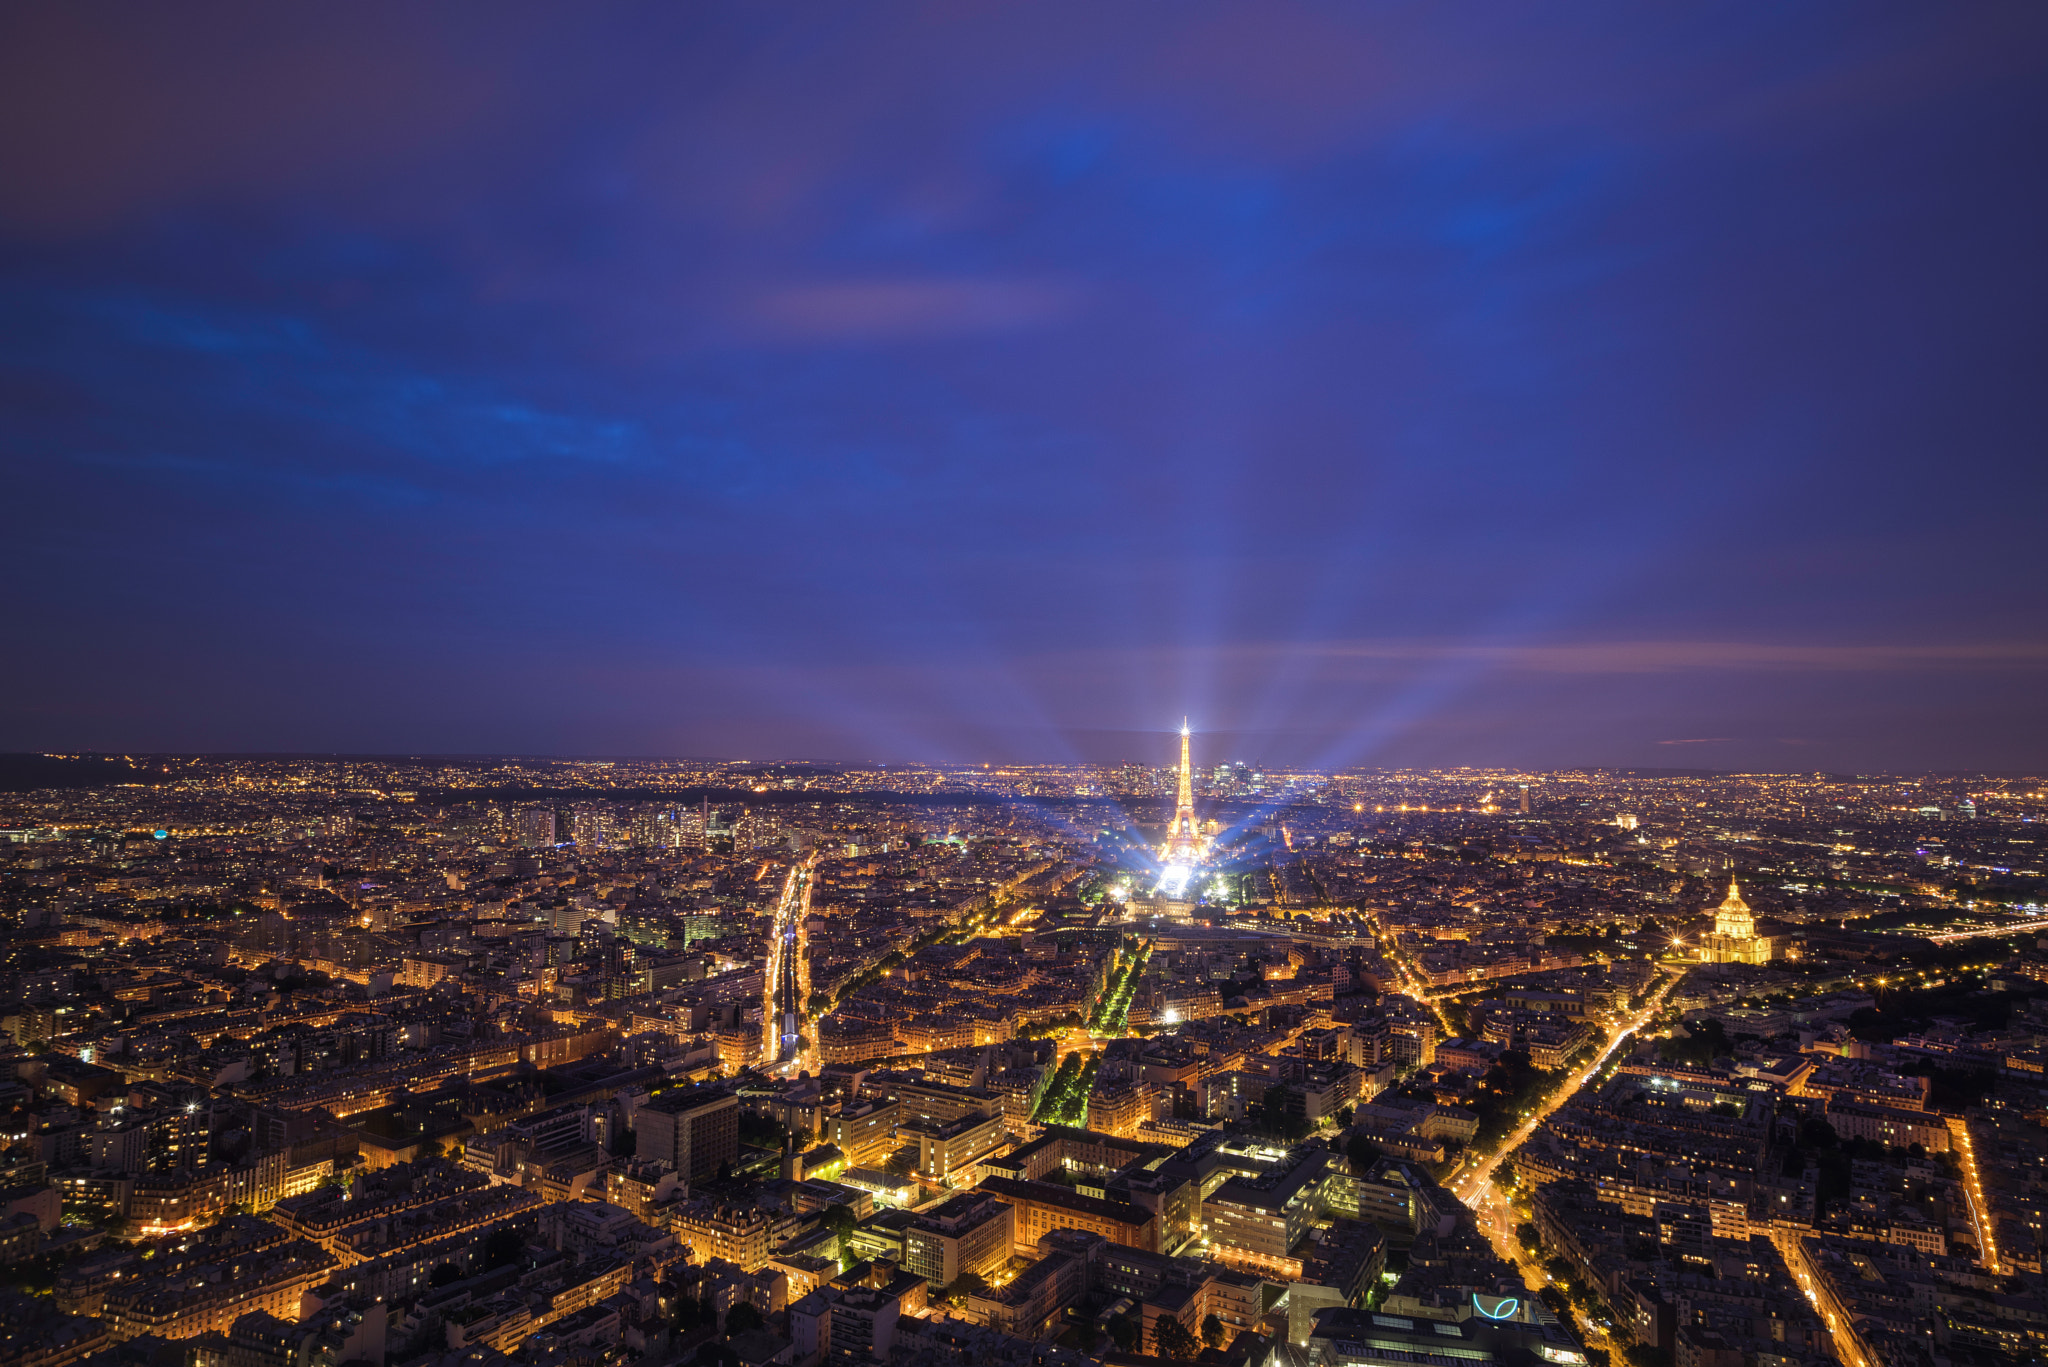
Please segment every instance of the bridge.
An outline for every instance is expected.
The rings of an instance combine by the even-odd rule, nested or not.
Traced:
[[[2013,934],[2048,932],[2048,919],[2038,919],[2033,921],[1929,935],[1924,938],[1937,943],[1944,943],[1977,938],[2000,937]]]

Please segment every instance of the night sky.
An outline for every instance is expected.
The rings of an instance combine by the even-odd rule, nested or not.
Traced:
[[[7,597],[0,748],[1172,761],[1171,728],[1191,716],[1201,758],[1345,765],[1584,764],[1782,770],[2048,769],[2048,8],[2038,4],[942,4],[12,5],[0,15],[0,555]]]

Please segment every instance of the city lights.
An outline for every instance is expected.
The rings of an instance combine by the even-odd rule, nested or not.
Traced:
[[[1525,1243],[1531,1223],[1595,1240],[1605,1215],[1553,1205],[1578,1180],[1660,1211],[1702,1200],[1698,1238],[1740,1240],[1786,1219],[1839,1242],[1825,1206],[1773,1182],[1745,1202],[1713,1193],[1779,1171],[1813,1120],[1941,1188],[1899,1144],[1952,1132],[1958,1174],[1944,1195],[1987,1273],[2012,1273],[1994,1240],[2001,1189],[1978,1164],[1985,1139],[1926,1110],[1884,1110],[1924,1099],[1899,1050],[1974,1050],[1974,996],[2021,972],[1996,938],[1940,947],[1942,902],[1916,893],[1927,923],[1848,929],[1807,861],[1856,861],[1868,887],[1890,866],[1806,837],[1792,815],[1739,845],[1761,868],[1739,883],[1640,864],[1637,849],[1668,850],[1679,869],[1725,857],[1724,830],[1764,825],[1755,791],[1711,781],[1573,779],[1588,795],[1567,807],[1555,777],[1540,841],[1470,791],[1527,776],[1288,776],[1297,795],[1282,812],[1241,786],[1235,763],[1197,771],[1188,760],[1139,775],[1043,766],[919,776],[912,768],[806,777],[800,803],[641,797],[664,781],[737,794],[781,777],[619,762],[576,772],[586,786],[566,805],[470,798],[423,767],[350,765],[323,791],[288,761],[192,765],[188,788],[123,794],[193,830],[164,855],[126,812],[109,838],[86,837],[60,796],[22,829],[66,832],[0,847],[31,874],[70,864],[93,894],[44,938],[96,936],[149,968],[116,1017],[88,994],[16,1017],[72,1066],[122,1072],[188,1032],[243,1055],[249,1077],[173,1095],[124,1091],[100,1112],[107,1127],[199,1122],[181,1153],[255,1124],[245,1106],[316,1106],[358,1127],[497,1076],[599,1066],[657,1079],[630,1113],[601,1095],[591,1116],[606,1144],[571,1146],[624,1211],[654,1209],[629,1183],[642,1154],[682,1163],[674,1107],[746,1105],[746,1133],[670,1217],[715,1250],[770,1224],[746,1186],[786,1171],[918,1211],[988,1187],[1041,1212],[1108,1197],[1110,1173],[1069,1165],[1067,1183],[1004,1175],[1009,1156],[1065,1132],[1138,1146],[1126,1181],[1155,1182],[1171,1154],[1220,1126],[1233,1163],[1284,1174],[1302,1136],[1405,1154],[1403,1170],[1475,1212],[1466,1257],[1497,1258],[1497,1277],[1586,1297],[1587,1269],[1565,1275]],[[129,1213],[146,1236],[204,1241],[223,1237],[227,1212],[316,1198],[344,1222],[390,1198],[367,1169],[337,1191],[331,1166],[297,1168],[199,1166],[162,1196],[65,1170],[47,1179],[80,1216],[133,1189],[151,1194]],[[1334,1222],[1281,1209],[1238,1220],[1227,1180],[1179,1233],[1181,1255],[1301,1279]],[[277,852],[255,867],[309,870],[300,882],[260,874],[234,885],[235,905],[192,911],[162,905],[102,866],[144,848],[176,887],[210,875],[256,843]],[[556,1205],[556,1186],[490,1180],[516,1172],[522,1143],[506,1127],[482,1129],[441,1160],[502,1202]],[[1787,1274],[1798,1304],[1846,1305],[1869,1282],[1832,1279],[1825,1259]],[[1910,1234],[1917,1254],[1944,1248],[1890,1184],[1858,1195]],[[1852,1028],[1875,994],[1905,1032],[1864,1040]],[[1674,1186],[1629,1156],[1682,1159],[1692,1176]],[[389,815],[354,800],[361,789],[449,795],[390,801]],[[1147,823],[1106,794],[1115,781],[1148,794]],[[392,1007],[442,1032],[381,1031]],[[1830,1309],[1842,1358],[1857,1361],[1848,1318]],[[827,1098],[818,1083],[836,1067],[862,1085]],[[1598,814],[1624,805],[1646,815],[1629,833]],[[1675,1255],[1647,1275],[1680,1278],[1697,1263]],[[1608,1342],[1598,1306],[1581,1320],[1593,1342]],[[218,966],[176,949],[218,943]]]
[[[0,1254],[8,1367],[1987,1367],[2048,1359],[2048,676],[2044,336],[2048,7],[1634,7],[1216,6],[851,6],[641,6],[622,19],[554,6],[159,7],[26,6],[8,29],[0,398],[12,646],[0,713]]]

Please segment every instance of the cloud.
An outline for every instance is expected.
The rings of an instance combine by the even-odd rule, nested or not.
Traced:
[[[1304,647],[1266,646],[1250,648],[1280,654],[1306,649],[1330,659],[1398,663],[1469,663],[1534,673],[1609,675],[1679,673],[1713,671],[1882,673],[1936,669],[2035,668],[2048,664],[2048,643],[2020,641],[1924,645],[1812,645],[1733,641],[1623,641],[1525,645],[1418,641],[1356,641]]]
[[[109,420],[99,449],[78,452],[77,459],[168,472],[236,477],[266,466],[313,476],[321,488],[375,487],[403,492],[421,468],[487,469],[526,463],[630,466],[646,456],[645,432],[639,419],[528,402],[516,393],[519,380],[423,367],[396,349],[361,346],[293,314],[216,305],[150,293],[98,293],[0,286],[0,314],[15,325],[0,342],[0,367],[52,376],[81,393],[98,395]],[[408,457],[414,470],[397,476],[379,452]]]
[[[1710,744],[1728,744],[1731,738],[1687,738],[1660,740],[1657,744],[1667,746]]]
[[[1461,674],[1512,673],[1566,676],[1859,673],[1873,675],[1905,673],[2038,670],[2048,665],[2048,643],[2017,641],[1907,645],[1866,644],[1808,645],[1728,640],[1519,643],[1402,638],[1252,643],[1210,647],[1128,647],[1046,652],[1032,657],[1033,666],[1049,673],[1121,677],[1177,676],[1191,669],[1245,677],[1286,668],[1328,682],[1404,679],[1421,672],[1449,669]]]
[[[773,338],[798,341],[886,341],[1011,332],[1059,322],[1080,308],[1081,292],[1069,284],[1044,280],[957,279],[887,279],[830,282],[779,288],[757,297],[749,311],[754,324]]]
[[[1244,727],[1253,758],[1658,760],[1657,738],[1724,730],[1717,767],[1792,749],[1821,767],[2034,762],[2048,752],[2037,509],[2048,496],[2038,387],[2029,385],[2048,273],[2028,226],[2042,216],[2048,12],[1708,15],[1648,9],[1580,18],[1531,9],[1480,30],[1436,7],[913,7],[815,16],[785,6],[629,8],[597,18],[539,6],[155,7],[116,0],[123,17],[45,4],[0,17],[0,398],[0,548],[38,664],[0,687],[0,721],[95,695],[110,716],[165,713],[158,678],[270,679],[277,659],[321,645],[300,689],[191,689],[192,737],[331,749],[341,714],[381,749],[472,743],[972,756],[997,726],[1037,728],[1052,759],[1070,728]],[[751,671],[644,686],[549,673],[579,661]],[[333,672],[331,641],[375,641],[376,692]],[[57,728],[8,737],[57,748],[143,737]]]

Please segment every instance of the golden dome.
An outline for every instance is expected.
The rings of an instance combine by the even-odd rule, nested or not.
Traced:
[[[1754,918],[1751,910],[1741,897],[1735,881],[1731,876],[1728,895],[1715,914],[1717,935],[1746,939],[1754,936]]]

